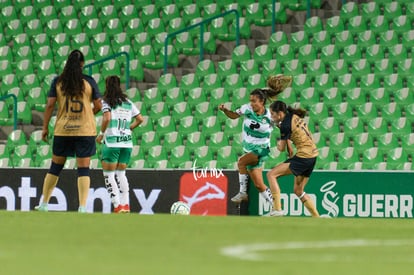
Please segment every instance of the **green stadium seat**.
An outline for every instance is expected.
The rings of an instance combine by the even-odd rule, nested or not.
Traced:
[[[344,133],[342,132],[338,132],[340,133],[335,133],[328,137],[329,141],[329,145],[332,149],[333,147],[335,151],[338,152],[343,149],[351,146],[350,143],[348,136]]]
[[[139,81],[143,81],[144,79],[144,71],[142,63],[137,59],[133,59],[131,60],[130,61],[130,77],[133,78],[134,78]]]
[[[408,16],[404,15],[401,15],[392,19],[392,30],[393,30],[399,35],[397,36],[402,36],[404,33],[409,31],[412,29],[411,20]]]
[[[381,13],[380,7],[378,3],[374,2],[369,2],[365,3],[362,3],[361,6],[361,14],[365,20],[369,20],[373,17],[380,15]]]
[[[346,74],[340,75],[337,77],[337,81],[336,86],[344,95],[346,92],[346,91],[357,87],[357,79],[352,74],[348,73]]]
[[[145,68],[152,69],[161,69],[163,66],[162,62],[157,62],[156,58],[156,54],[152,46],[150,45],[144,45],[140,47],[137,53],[137,57],[142,63]]]
[[[211,104],[213,104],[217,106],[222,103],[225,102],[229,102],[230,100],[230,98],[229,93],[224,90],[224,88],[220,87],[218,88],[212,89],[210,92],[210,97],[209,99]]]
[[[243,61],[241,62],[240,67],[240,77],[244,80],[242,81],[247,81],[248,77],[251,75],[259,73],[259,63],[254,59],[248,59],[250,60]]]
[[[402,111],[401,107],[395,102],[392,102],[382,105],[381,110],[380,108],[381,114],[381,116],[389,123],[390,123],[395,120],[396,120],[401,117],[403,112]]]
[[[224,88],[227,90],[235,89],[243,87],[244,85],[243,81],[239,74],[231,74],[233,75],[228,75],[223,83],[224,84]]]
[[[187,94],[190,90],[196,88],[200,87],[200,81],[199,83],[197,76],[194,74],[196,73],[191,73],[183,75],[179,84],[179,86],[183,92]]]
[[[353,17],[359,15],[359,7],[357,3],[353,2],[349,2],[342,5],[342,6],[340,10],[340,16],[343,21],[344,19],[346,23],[347,22]]]
[[[346,63],[344,59],[340,59],[336,60],[328,62],[328,68],[329,68],[327,72],[335,79],[336,79],[341,75],[343,75],[349,73],[347,61]]]
[[[323,23],[321,18],[317,16],[313,16],[308,18],[307,18],[305,22],[304,29],[305,33],[309,36],[313,37],[313,34],[317,33],[323,30]]]
[[[357,34],[357,46],[364,52],[366,52],[367,48],[372,45],[377,44],[377,38],[374,32],[370,30],[366,30]]]
[[[262,64],[262,73],[266,78],[271,75],[274,75],[282,73],[282,68],[281,64],[278,60],[274,59],[269,60],[265,61]]]
[[[368,74],[360,76],[359,88],[360,86],[361,88],[362,89],[368,91],[374,89],[380,88],[381,86],[381,79],[378,75],[371,73],[372,74]]]
[[[196,74],[200,82],[201,81],[202,81],[206,75],[215,73],[216,72],[214,63],[212,60],[208,59],[204,59],[197,64],[196,69]]]
[[[414,151],[414,133],[409,133],[411,134],[407,134],[401,137],[401,145],[404,150],[405,151],[413,157]]]
[[[141,140],[140,145],[142,149],[146,152],[147,152],[153,147],[160,145],[160,139],[159,135],[157,131],[149,131],[142,133],[142,134],[140,138]]]
[[[7,103],[4,101],[0,101],[0,125],[5,126],[9,126],[13,125],[13,118],[11,118],[11,115],[9,111],[9,107]]]
[[[231,59],[225,59],[227,60],[219,61],[217,67],[217,73],[221,78],[223,82],[227,76],[232,74],[236,74],[237,72],[237,66],[235,62]]]
[[[332,43],[331,38],[328,32],[324,30],[323,30],[313,34],[312,41],[312,46],[318,51],[316,52],[321,52],[322,48]]]
[[[98,14],[97,9],[93,6],[95,5],[88,4],[90,5],[82,5],[82,6],[77,8],[75,5],[75,10],[79,10],[80,14],[79,18],[81,22],[82,26],[85,26],[90,19],[98,18]]]
[[[384,159],[383,155],[378,148],[379,147],[372,147],[367,149],[363,152],[362,157],[363,168],[366,169],[373,169],[374,165],[378,163],[380,163],[384,161]]]
[[[234,169],[235,165],[236,162],[237,164],[238,156],[232,146],[223,146],[225,147],[220,147],[217,151],[217,166],[226,169]]]
[[[154,145],[148,149],[148,153],[146,161],[148,162],[148,166],[153,169],[156,164],[156,162],[161,161],[169,159],[168,158],[167,152],[165,150],[162,145]]]
[[[368,123],[370,120],[378,118],[378,110],[372,102],[367,102],[356,106],[356,110],[358,117],[360,117],[363,121]]]
[[[329,146],[325,146],[321,148],[318,148],[319,154],[317,157],[316,166],[315,168],[317,169],[321,169],[328,163],[335,161],[335,155],[333,150],[331,150]]]
[[[212,150],[206,145],[205,145],[195,148],[194,153],[194,165],[197,167],[205,167],[205,164],[210,161],[213,160],[214,160],[214,155]]]
[[[31,124],[33,116],[32,118],[31,106],[25,101],[19,101],[17,104],[17,118],[19,123],[26,124]]]
[[[392,65],[397,65],[398,67],[398,63],[407,59],[408,59],[408,54],[407,49],[402,45],[404,44],[396,44],[388,48],[388,59],[391,61]]]
[[[203,88],[198,87],[190,90],[188,93],[187,103],[193,108],[196,105],[202,102],[206,102],[208,97],[207,93],[202,89]]]
[[[52,146],[48,144],[39,144],[37,148],[35,148],[35,151],[33,151],[35,157],[34,158],[34,162],[36,167],[50,168],[50,163],[48,166],[47,160],[50,160],[51,162],[52,154]]]
[[[24,27],[20,20],[16,19],[12,19],[14,20],[6,21],[4,22],[6,22],[4,30],[4,35],[7,41],[8,41],[12,40],[13,36],[23,33],[24,33]]]
[[[312,44],[307,44],[300,47],[298,53],[298,58],[302,64],[306,64],[304,63],[317,59],[317,52],[316,48],[313,47]]]
[[[311,87],[311,79],[305,74],[301,74],[299,75],[293,76],[292,87],[295,91],[299,92],[304,89]]]
[[[370,46],[367,46],[365,53],[365,58],[371,63],[372,63],[380,59],[386,58],[385,57],[384,48],[382,45],[376,44],[374,44]]]
[[[177,86],[177,80],[175,75],[171,73],[168,73],[161,75],[159,79],[158,80],[157,87],[159,92],[163,93],[161,94],[166,94],[167,91],[173,88],[176,88]]]
[[[365,59],[358,59],[351,61],[352,70],[352,74],[359,78],[363,75],[370,74],[371,72],[371,64]]]
[[[319,129],[320,134],[321,132],[322,137],[326,138],[332,135],[332,134],[340,132],[340,125],[338,120],[333,117],[329,117],[321,119],[318,121]]]
[[[196,148],[207,145],[206,144],[206,139],[203,133],[199,131],[195,131],[195,132],[188,133],[185,142],[186,147],[188,148],[191,154],[193,154]]]
[[[245,61],[251,59],[252,57],[250,50],[248,46],[244,44],[242,44],[240,45],[235,47],[232,52],[232,59],[236,64],[238,67],[242,61]]]
[[[221,132],[222,130],[221,124],[219,120],[216,115],[207,114],[203,117],[195,117],[201,124],[201,131],[203,134],[205,138],[210,138],[210,136],[214,133]]]
[[[378,15],[378,16],[373,17],[370,19],[368,25],[369,23],[370,29],[377,35],[381,35],[379,34],[388,31],[388,27],[389,28],[387,19],[382,15]]]
[[[404,107],[409,106],[409,105],[414,103],[414,95],[412,92],[411,93],[409,88],[404,88],[394,91],[393,94],[394,102],[396,102],[400,107]]]
[[[352,45],[345,46],[343,49],[343,59],[348,62],[348,65],[352,66],[352,62],[355,61],[360,60],[362,57],[362,53],[359,47],[355,44],[350,44]]]
[[[364,122],[358,117],[351,117],[347,119],[346,119],[343,126],[344,128],[344,132],[347,133],[357,133],[364,132]]]
[[[406,117],[401,117],[391,122],[391,131],[401,139],[406,135],[412,133],[412,122]]]
[[[43,92],[42,88],[40,87],[33,87],[28,91],[27,102],[33,111],[34,110],[41,112],[44,112],[46,106],[47,100],[46,92]]]
[[[189,25],[189,24],[192,20],[196,18],[200,18],[201,16],[200,10],[197,4],[191,3],[190,4],[183,6],[182,16],[184,19],[186,24]]]
[[[20,78],[23,76],[34,74],[34,70],[32,61],[30,60],[32,59],[23,59],[16,62],[16,66],[15,70],[16,76],[18,76]],[[6,88],[5,86],[4,88]]]
[[[386,153],[386,158],[387,168],[390,169],[394,170],[402,163],[408,162],[409,160],[408,155],[405,150],[401,147],[397,147],[390,150]]]
[[[215,132],[211,134],[209,138],[209,142],[208,146],[217,152],[219,148],[225,147],[230,145],[228,137],[226,137],[222,131],[218,131],[220,132]]]
[[[331,37],[335,37],[336,33],[337,33],[341,32],[345,30],[345,26],[344,19],[343,20],[340,16],[336,15],[336,16],[329,17],[326,21],[325,25],[325,29]]]
[[[320,59],[326,63],[327,63],[339,60],[340,58],[339,46],[338,48],[335,44],[332,44],[322,47],[320,55]]]
[[[277,96],[278,98],[278,100],[284,101],[286,104],[291,105],[295,104],[298,100],[297,95],[291,87],[287,87],[283,92]],[[248,102],[248,98],[246,98],[245,102]]]
[[[329,111],[327,106],[328,105],[322,102],[317,102],[319,103],[315,103],[309,106],[309,116],[311,120],[315,121],[323,118],[327,118],[329,115]]]
[[[142,134],[147,132],[154,131],[155,130],[154,123],[153,123],[151,118],[147,115],[143,115],[144,122],[134,129],[133,133],[136,138],[140,138],[142,135]]]
[[[402,15],[402,8],[398,1],[392,1],[394,2],[386,3],[383,7],[384,11],[384,15],[387,20],[392,21],[393,19],[398,17]]]
[[[204,93],[206,93],[208,95],[210,94],[211,90],[216,89],[222,87],[222,83],[221,79],[219,75],[215,73],[210,73],[212,74],[207,74],[204,78],[204,80],[202,86]]]
[[[164,102],[160,101],[162,102],[156,102],[150,105],[150,110],[151,118],[154,122],[155,121],[162,117],[170,115],[169,114],[169,110],[168,105]]]
[[[410,30],[402,34],[401,41],[404,46],[407,49],[412,49],[410,48],[414,47],[414,30]]]
[[[362,32],[367,30],[368,28],[367,24],[366,23],[366,19],[360,15],[356,15],[356,16],[349,18],[348,25],[348,29],[354,36],[357,35]]]
[[[243,120],[238,118],[239,119],[227,119],[225,122],[224,128],[223,130],[226,135],[226,136],[231,137],[234,135],[239,133],[242,132],[242,128]]]
[[[172,110],[171,112],[174,119],[178,121],[180,118],[188,116],[192,116],[192,110],[189,103],[186,101],[182,101],[180,102],[176,102],[176,103],[172,105]]]
[[[14,151],[15,147],[20,145],[24,145],[28,143],[26,136],[23,130],[19,129],[15,129],[17,130],[13,130],[8,134],[7,139],[6,145],[10,153],[11,153]]]
[[[357,153],[362,155],[364,151],[372,147],[374,147],[374,136],[372,133],[366,132],[362,132],[364,133],[357,133],[352,135],[353,146],[355,149]]]
[[[163,100],[163,96],[162,93],[158,90],[159,89],[155,87],[143,91],[143,102],[147,105],[145,106],[150,106],[155,103],[164,101]]]
[[[172,116],[166,115],[165,116],[159,117],[156,122],[156,131],[158,134],[160,138],[164,138],[164,137],[167,133],[176,131],[176,123],[175,119]]]
[[[330,108],[334,106],[335,105],[342,103],[343,101],[342,93],[336,87],[332,87],[328,88],[328,87],[322,91],[323,99],[323,101],[328,108]]]
[[[137,87],[129,87],[125,92],[130,100],[135,103],[136,102],[141,102],[141,93]]]
[[[325,73],[315,77],[314,83],[314,87],[315,91],[318,95],[322,95],[324,91],[333,87],[334,87],[334,81],[332,77],[329,74]],[[339,91],[338,94],[340,94]]]
[[[88,20],[84,27],[84,32],[89,35],[96,33],[100,33],[103,32],[104,29],[102,24],[98,18],[92,18]]]
[[[396,90],[404,88],[404,79],[397,74],[391,74],[389,75],[385,75],[383,78],[383,87],[387,90]]]
[[[172,19],[180,17],[180,13],[179,8],[176,4],[171,4],[163,6],[162,5],[161,12],[161,17],[165,25],[169,25],[168,24]]]
[[[376,76],[383,77],[394,73],[394,64],[388,59],[382,59],[375,62],[374,63],[374,71],[373,71]]]
[[[184,145],[183,139],[182,138],[179,132],[175,131],[171,131],[164,134],[163,143],[163,145],[168,152],[169,152],[175,147],[179,146]]]
[[[340,32],[335,35],[335,45],[340,51],[344,51],[345,48],[355,43],[354,35],[348,30],[345,30]]]
[[[398,34],[396,31],[392,30],[387,30],[389,31],[386,31],[379,33],[379,42],[382,46],[387,47],[391,47],[399,43],[399,39]]]
[[[379,134],[376,138],[377,144],[378,149],[380,150],[382,154],[386,154],[389,150],[396,148],[400,146],[399,143],[397,136],[395,134],[386,132],[388,133]]]
[[[179,102],[183,102],[185,99],[184,93],[181,91],[179,87],[175,87],[167,90],[166,93],[165,103],[172,107],[174,104],[178,104]]]
[[[246,86],[247,90],[251,91],[255,89],[262,88],[266,86],[266,80],[262,74],[258,73],[257,73],[249,76],[247,80],[247,84]]]
[[[79,33],[72,36],[71,46],[74,48],[78,49],[82,47],[83,46],[90,46],[89,36],[84,32],[83,33]],[[58,35],[54,36],[57,37],[57,36]]]
[[[367,122],[367,130],[371,135],[378,136],[383,134],[387,132],[388,130],[388,124],[386,120],[382,117],[371,117],[370,119],[366,120]]]
[[[314,78],[319,75],[326,73],[327,73],[326,66],[326,65],[322,60],[318,59],[316,59],[306,62],[305,67],[306,65],[306,72],[310,77]]]
[[[288,44],[288,37],[286,33],[282,31],[277,31],[273,33],[272,33],[269,39],[268,44],[273,53],[276,53],[278,47],[282,45]]]
[[[302,63],[298,60],[300,59],[291,59],[293,60],[289,60],[284,63],[284,70],[283,70],[285,75],[295,75],[302,74],[304,73]]]
[[[181,164],[191,160],[191,156],[189,151],[187,147],[183,145],[179,145],[172,148],[170,157],[169,162],[170,162],[172,167],[174,168],[178,168]]]
[[[281,46],[277,49],[276,56],[276,60],[282,64],[283,64],[287,61],[294,59],[295,57],[294,49],[288,44],[286,44]]]
[[[346,170],[348,166],[353,164],[357,162],[359,162],[359,155],[354,148],[355,147],[346,147],[348,148],[341,149],[338,153],[338,166],[340,169],[344,169]]]
[[[186,138],[188,134],[193,133],[191,132],[196,132],[199,130],[198,123],[196,120],[193,116],[184,116],[186,117],[181,117],[179,120],[179,125],[177,131],[181,134],[183,138]]]
[[[215,115],[216,106],[214,106],[207,101],[203,102],[201,102],[194,105],[194,117],[200,122],[205,118],[212,116],[216,117],[215,116]]]
[[[227,91],[232,95],[231,99],[231,103],[235,106],[240,107],[240,106],[249,102],[250,94],[251,91],[249,91],[244,87],[239,87],[235,89],[231,89],[229,88],[224,90]]]
[[[290,38],[290,47],[295,51],[293,52],[298,52],[300,47],[301,47],[310,43],[308,36],[308,34],[303,31],[299,31],[291,33]]]
[[[369,101],[373,103],[377,108],[381,108],[384,105],[390,103],[390,99],[389,95],[385,90],[384,88],[378,88],[369,91]]]

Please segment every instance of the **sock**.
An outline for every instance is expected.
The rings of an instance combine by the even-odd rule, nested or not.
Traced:
[[[312,217],[319,217],[319,214],[312,200],[310,199],[305,200],[307,201],[303,201],[304,206],[305,206],[310,213],[311,213]]]
[[[266,190],[262,192],[260,192],[260,194],[266,201],[272,205],[273,208],[273,197],[271,192],[269,188],[266,188]]]
[[[280,211],[282,210],[281,201],[281,197],[280,193],[273,193],[272,191],[273,201],[273,206],[275,210]]]
[[[129,205],[129,184],[128,180],[126,176],[126,171],[124,170],[118,170],[114,173],[116,173],[116,177],[115,178],[117,182],[119,187],[120,197],[120,201],[121,205]]]
[[[249,178],[248,174],[239,174],[240,193],[247,193],[247,188],[249,180]]]
[[[43,195],[43,203],[47,204],[49,201],[52,193],[58,181],[59,177],[55,175],[48,173],[47,173],[44,179],[43,190],[42,189]]]
[[[78,176],[77,183],[78,187],[79,205],[83,207],[86,207],[87,198],[89,193],[90,181],[90,177],[88,176]]]
[[[115,179],[115,171],[104,171],[103,173],[105,182],[105,186],[108,192],[112,203],[114,207],[115,208],[119,206],[120,202],[120,198],[119,194],[120,192],[118,188],[118,185]]]

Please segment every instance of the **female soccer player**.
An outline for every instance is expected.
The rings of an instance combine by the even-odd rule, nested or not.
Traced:
[[[273,90],[269,89],[255,89],[250,94],[250,104],[245,104],[234,111],[229,110],[222,104],[218,107],[228,117],[232,119],[236,119],[242,116],[244,117],[242,133],[243,142],[242,143],[245,154],[239,158],[238,163],[240,191],[231,200],[235,203],[239,204],[248,199],[247,190],[249,180],[249,176],[260,193],[263,198],[273,206],[273,197],[271,192],[264,183],[262,172],[262,166],[264,161],[268,156],[270,152],[270,138],[273,128],[269,111],[265,106],[267,99],[275,95]],[[274,209],[275,213],[282,214]]]
[[[60,173],[63,168],[67,158],[76,156],[78,176],[77,181],[78,186],[79,206],[78,212],[86,213],[86,204],[89,191],[90,181],[89,173],[90,157],[96,153],[96,146],[95,142],[96,132],[96,124],[94,115],[101,110],[101,96],[97,84],[93,78],[82,73],[82,69],[85,61],[84,56],[79,50],[74,50],[69,55],[62,74],[55,78],[52,82],[44,115],[42,138],[46,142],[49,134],[48,129],[48,125],[54,110],[56,102],[58,107],[54,131],[52,164],[44,179],[43,192],[43,199],[39,206],[34,207],[39,211],[48,211],[48,205],[52,192],[58,181]]]
[[[143,122],[143,117],[138,109],[127,97],[123,92],[120,86],[120,78],[117,76],[110,76],[106,78],[106,87],[103,99],[103,107],[102,105],[103,118],[100,132],[96,139],[99,144],[103,142],[102,155],[102,163],[103,173],[105,180],[105,186],[110,196],[113,205],[115,213],[130,213],[129,200],[129,185],[125,171],[129,162],[133,145],[132,140],[132,130]]]
[[[294,192],[306,207],[313,217],[319,217],[319,213],[311,199],[306,193],[304,189],[314,168],[318,154],[318,151],[307,125],[303,119],[306,113],[304,109],[295,109],[287,105],[281,101],[275,101],[270,106],[271,118],[280,129],[281,134],[281,138],[278,142],[277,147],[278,151],[284,151],[288,145],[288,140],[291,140],[296,147],[296,154],[284,162],[278,165],[268,172],[267,177],[270,187],[273,193],[280,194],[280,189],[276,178],[290,174],[294,174]]]

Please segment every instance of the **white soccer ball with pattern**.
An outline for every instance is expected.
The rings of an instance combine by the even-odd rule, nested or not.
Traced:
[[[170,210],[171,214],[176,215],[189,215],[190,213],[190,208],[188,204],[184,202],[180,201],[176,201],[178,202],[173,203]]]

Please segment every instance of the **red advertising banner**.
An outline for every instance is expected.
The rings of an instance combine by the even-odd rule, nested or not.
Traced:
[[[215,171],[209,171],[205,173],[197,172],[187,172],[182,175],[180,180],[179,197],[180,200],[186,202],[191,208],[191,215],[227,215],[228,179],[222,172],[213,170]]]

